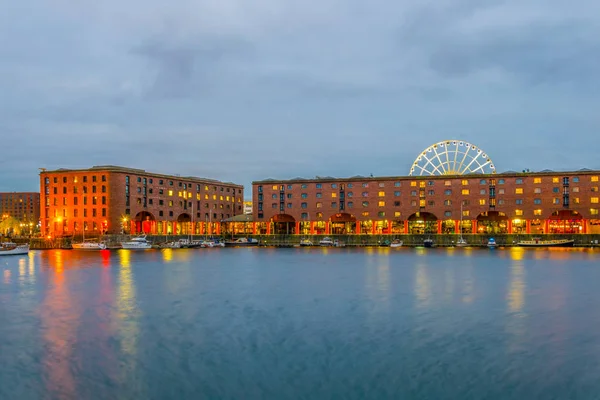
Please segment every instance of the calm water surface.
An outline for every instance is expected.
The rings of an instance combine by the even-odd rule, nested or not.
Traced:
[[[488,399],[600,399],[600,250],[449,249],[314,249],[227,249],[132,252],[124,250],[89,254],[67,251],[32,252],[28,257],[0,257],[0,399]]]

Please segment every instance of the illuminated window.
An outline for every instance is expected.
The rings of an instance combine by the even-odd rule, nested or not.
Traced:
[[[534,193],[539,194],[541,193],[541,188],[535,188],[534,191]]]
[[[462,185],[464,186],[469,184],[468,180],[464,179],[466,180],[462,180],[461,182],[461,186]]]
[[[468,210],[463,210],[462,213],[463,216],[468,216],[470,215],[470,211]]]
[[[539,216],[542,215],[542,210],[540,209],[536,209],[535,211],[534,209],[534,214],[535,216]]]
[[[572,190],[572,192],[577,193],[579,192],[579,187],[573,187]]]
[[[505,189],[503,188],[499,189],[498,190],[498,194],[505,194]]]
[[[523,210],[517,209],[515,211],[515,215],[518,216],[522,216],[523,214]]]
[[[169,190],[168,193],[169,196],[173,196],[173,190]]]
[[[598,192],[598,188],[597,186],[593,186],[592,188],[591,186],[591,192]]]
[[[448,180],[444,182],[444,185],[447,186],[451,186],[451,181]]]
[[[384,207],[385,205],[385,201],[379,201],[378,204],[379,207]]]
[[[323,218],[323,213],[321,212],[317,212],[317,218]]]
[[[484,205],[486,204],[486,200],[484,199],[479,199],[479,205]]]
[[[368,211],[364,211],[363,213],[362,211],[362,216],[366,216],[365,217],[369,216],[369,212]]]
[[[420,181],[419,183],[419,187],[424,188],[426,183],[424,182],[426,181]]]
[[[470,191],[469,193],[469,189],[462,189],[461,193],[463,194],[461,195],[469,195]]]
[[[599,198],[597,197],[591,197],[590,200],[591,203],[595,204],[599,203]]]
[[[169,204],[168,204],[171,208],[173,205],[173,201],[171,200],[169,200]]]
[[[410,184],[411,187],[416,187],[417,185],[418,184],[414,181],[413,180]]]
[[[322,203],[321,202],[317,202],[316,204],[316,208],[322,208]]]
[[[278,186],[277,185],[273,185],[272,188],[272,190],[277,190],[278,188]]]
[[[515,194],[523,194],[523,188],[516,188],[515,190]]]
[[[557,177],[553,177],[552,179],[552,183],[559,183],[559,178]]]
[[[557,204],[556,205],[560,204],[560,199],[558,198],[553,198],[553,204]]]
[[[385,193],[384,191],[380,191],[379,193],[378,191],[378,197],[385,197]]]
[[[223,201],[223,196],[221,196],[223,195],[219,196],[219,200],[222,201]],[[289,195],[288,196],[289,198]]]
[[[213,194],[212,199],[215,200],[217,199],[217,195],[215,194]]]
[[[452,205],[452,201],[448,199],[444,201],[444,205],[446,206],[450,206]]]
[[[535,179],[534,177],[534,182],[532,183],[537,184],[541,183],[541,177],[536,177]]]
[[[209,195],[207,194],[205,194],[204,199],[208,200],[209,199]]]
[[[332,193],[331,196],[333,198],[337,198],[337,193]]]
[[[573,199],[572,197],[572,202],[575,204],[580,204],[580,199],[578,197],[574,197]]]
[[[226,196],[226,201],[230,201],[230,196]]]
[[[591,208],[590,210],[590,214],[593,215],[597,215],[599,214],[598,209],[594,208]]]
[[[401,212],[397,211],[394,212],[394,217],[399,217],[401,216]]]
[[[420,207],[425,207],[426,203],[426,200],[420,200],[419,203]]]

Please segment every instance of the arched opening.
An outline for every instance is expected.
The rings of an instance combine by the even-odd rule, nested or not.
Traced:
[[[544,233],[561,234],[569,234],[582,233],[583,229],[583,216],[576,211],[572,210],[558,210],[551,214],[547,221],[548,232]]]
[[[273,234],[295,234],[295,218],[290,215],[286,214],[277,214],[270,219],[273,224]]]
[[[150,234],[155,233],[156,229],[156,220],[153,214],[147,211],[140,211],[132,220],[132,233],[136,234],[139,233]]]
[[[336,213],[330,217],[330,230],[331,234],[354,234],[356,226],[356,219],[353,215],[346,213]]]
[[[481,234],[504,234],[508,233],[508,217],[503,212],[493,211],[489,211],[479,214],[476,219],[477,223],[477,232]]]
[[[176,229],[175,233],[178,235],[188,235],[193,233],[192,230],[191,218],[190,214],[186,213],[181,213],[177,218]]]
[[[434,214],[427,212],[418,212],[413,214],[408,217],[408,223],[409,233],[414,234],[433,234],[437,233],[437,218]]]

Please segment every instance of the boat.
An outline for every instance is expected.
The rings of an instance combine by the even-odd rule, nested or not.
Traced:
[[[120,243],[122,248],[124,249],[137,250],[145,250],[150,249],[152,248],[152,244],[148,241],[147,240],[145,235],[142,236],[134,237],[129,240],[130,241],[122,242]]]
[[[487,247],[490,248],[495,248],[497,247],[497,243],[494,238],[489,238],[487,243]]]
[[[400,239],[395,239],[390,243],[389,247],[393,248],[397,248],[402,246],[403,245],[403,241],[399,240]]]
[[[200,247],[205,248],[225,247],[225,243],[224,243],[220,241],[209,240],[205,240],[200,243]]]
[[[308,247],[313,246],[313,242],[308,239],[302,239],[300,242],[300,246],[304,247]]]
[[[430,238],[426,238],[423,243],[425,248],[430,248],[434,247],[434,241]]]
[[[107,248],[106,244],[102,242],[100,242],[93,240],[84,240],[83,242],[77,243],[72,243],[72,249],[74,250],[91,251],[106,250]]]
[[[11,242],[5,242],[0,245],[0,256],[7,255],[25,255],[29,253],[29,244],[18,245],[18,244]]]
[[[468,242],[463,238],[459,238],[456,244],[457,247],[463,247],[468,246]]]
[[[334,244],[333,240],[327,236],[319,241],[319,245],[322,246],[333,246]]]
[[[571,247],[575,244],[573,239],[565,239],[547,240],[543,240],[539,238],[535,238],[532,240],[522,240],[517,243],[518,246],[527,247]]]
[[[233,247],[238,246],[244,246],[242,247],[251,246],[257,246],[259,242],[258,241],[257,239],[251,238],[247,238],[243,237],[245,238],[239,238],[235,240],[231,241],[226,241],[223,245]]]

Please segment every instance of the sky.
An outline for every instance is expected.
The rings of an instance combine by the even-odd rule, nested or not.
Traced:
[[[39,190],[38,168],[84,168],[96,165],[120,165],[163,173],[206,177],[244,184],[249,198],[253,179],[364,175],[387,176],[407,175],[416,156],[431,144],[450,138],[474,143],[488,153],[499,172],[510,170],[570,170],[582,168],[600,169],[599,147],[600,115],[600,2],[593,0],[533,0],[511,1],[489,0],[321,0],[317,3],[297,0],[143,0],[42,0],[0,0],[0,191]]]

